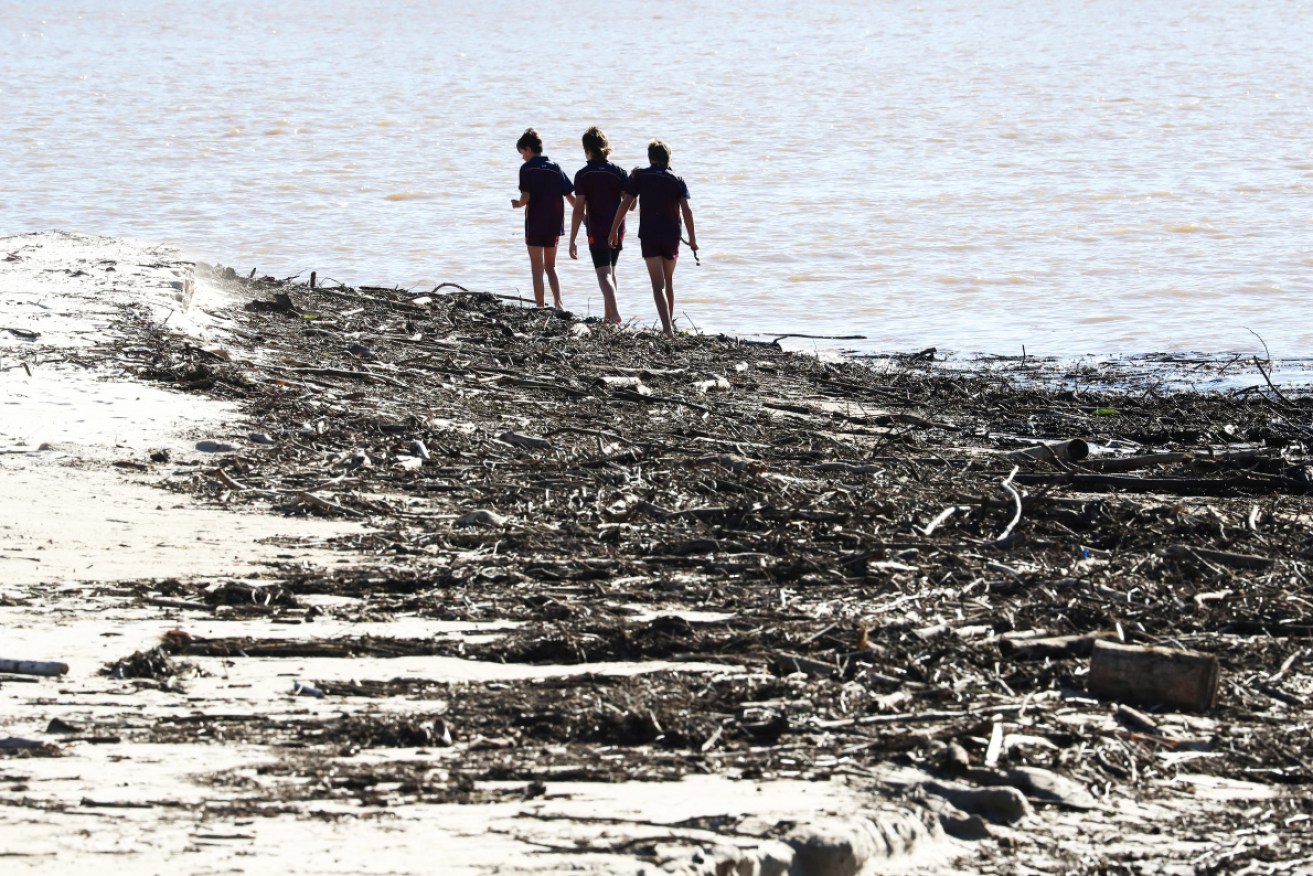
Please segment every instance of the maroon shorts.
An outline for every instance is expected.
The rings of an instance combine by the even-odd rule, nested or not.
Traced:
[[[678,256],[680,242],[676,240],[672,242],[658,240],[654,241],[646,238],[640,238],[641,252],[643,258],[659,257],[665,259],[676,260]]]
[[[543,236],[526,234],[526,244],[531,247],[535,247],[556,248],[559,242],[559,235],[554,235]]]

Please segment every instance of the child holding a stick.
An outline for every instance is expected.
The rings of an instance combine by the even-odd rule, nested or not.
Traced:
[[[609,238],[612,247],[618,246],[620,225],[635,199],[639,200],[640,214],[639,235],[642,253],[651,279],[655,303],[664,334],[673,337],[674,302],[673,277],[682,236],[681,217],[687,228],[687,244],[695,254],[698,249],[688,189],[683,179],[670,171],[671,149],[664,141],[652,140],[648,148],[650,167],[633,171],[613,222]]]

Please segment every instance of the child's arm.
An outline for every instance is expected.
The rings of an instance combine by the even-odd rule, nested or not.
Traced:
[[[698,248],[695,231],[693,213],[692,215],[691,207],[687,198],[680,198],[680,205],[685,225],[687,229],[688,243],[690,249],[696,252]]]
[[[578,259],[576,240],[578,233],[586,213],[586,199],[581,197],[573,200],[573,206],[572,223],[569,245],[569,255],[571,259]]]
[[[511,203],[513,208],[519,209],[527,206],[529,199],[529,193],[526,191],[522,191],[520,199],[514,199]]]
[[[621,201],[616,213],[608,239],[609,246],[614,249],[619,247],[620,243],[619,236],[619,227],[624,220],[626,214],[635,200],[635,196],[625,192],[622,196]]]
[[[575,207],[577,202],[575,196],[572,194],[567,194],[563,197],[569,202],[572,207]]]

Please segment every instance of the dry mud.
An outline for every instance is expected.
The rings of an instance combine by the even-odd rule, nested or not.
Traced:
[[[107,279],[108,240],[45,236],[5,239],[0,287],[0,403],[53,430],[51,442],[6,425],[0,539],[0,659],[63,660],[70,669],[59,679],[0,673],[0,849],[7,872],[62,872],[104,860],[118,872],[427,873],[431,872],[764,873],[1254,873],[1311,870],[1310,799],[1310,449],[1313,398],[1271,381],[1273,363],[1189,362],[1191,381],[1247,367],[1255,380],[1228,391],[1181,391],[1180,362],[1134,378],[1103,365],[1004,360],[948,371],[932,353],[830,362],[765,343],[620,330],[449,286],[428,294],[242,277],[161,253],[133,280]],[[1090,689],[1091,652],[1099,639],[1214,656],[1221,674],[1217,702],[1188,710]],[[102,321],[76,343],[14,317],[60,260],[93,290],[115,288]],[[76,419],[99,398],[157,399],[173,402],[126,426]],[[175,275],[191,301],[148,307],[151,270]],[[67,424],[38,412],[63,390],[77,415]]]

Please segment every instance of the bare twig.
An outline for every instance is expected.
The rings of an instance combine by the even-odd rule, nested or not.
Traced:
[[[1019,473],[1019,466],[1014,466],[1010,474],[1002,483],[1001,487],[1011,495],[1015,503],[1015,515],[995,541],[1002,542],[1009,537],[1016,525],[1020,522],[1022,515],[1022,500],[1020,494],[1012,485],[1013,478]]]

